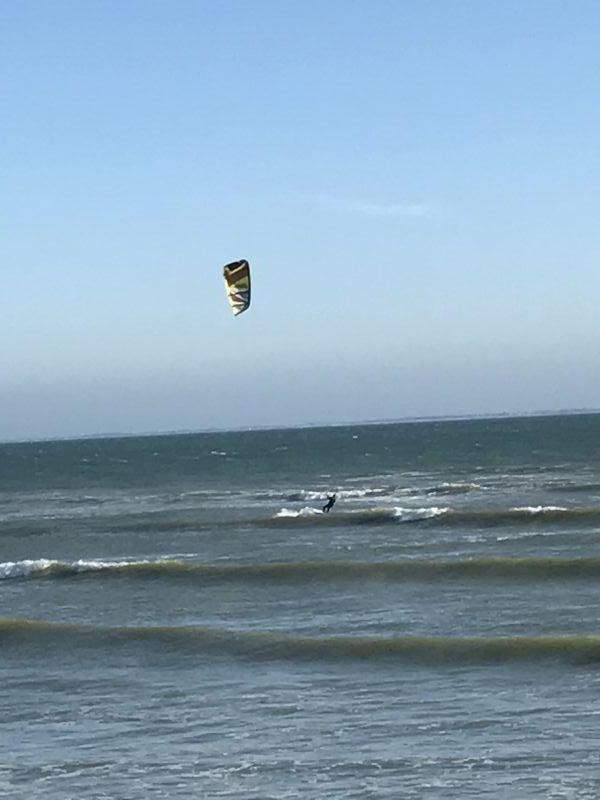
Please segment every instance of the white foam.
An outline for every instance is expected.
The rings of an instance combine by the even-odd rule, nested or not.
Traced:
[[[515,507],[511,508],[512,511],[519,512],[526,512],[532,514],[542,514],[546,512],[561,512],[569,510],[565,507],[553,506],[526,506],[524,507]]]
[[[67,565],[76,572],[98,571],[104,569],[124,568],[133,564],[146,564],[151,562],[145,560],[132,562],[130,561],[115,561],[85,560],[78,560]]]
[[[481,489],[481,485],[473,482],[453,482],[443,482],[440,484],[440,488],[448,490],[467,491]]]
[[[323,513],[320,509],[316,509],[311,507],[305,507],[297,511],[285,508],[281,509],[275,516],[281,518],[285,518],[308,517],[316,515],[320,515]]]
[[[155,563],[147,560],[135,561],[121,561],[81,560],[70,562],[41,558],[42,559],[27,559],[15,562],[0,562],[0,579],[22,578],[46,571],[54,567],[62,567],[80,573],[96,571],[107,569],[124,568],[134,564],[142,564]]]
[[[0,562],[0,579],[19,578],[26,577],[37,572],[41,572],[48,569],[59,562],[47,559],[37,559],[33,560],[27,559],[22,561],[12,562]]]
[[[390,490],[383,487],[370,487],[372,488],[360,489],[341,490],[337,492],[338,498],[347,499],[371,497],[381,497],[386,495],[390,495]]]
[[[318,501],[325,501],[330,494],[334,492],[338,499],[361,499],[367,497],[381,497],[387,495],[391,496],[389,488],[381,487],[367,487],[369,488],[343,489],[336,489],[324,491],[318,491],[301,489],[297,492],[289,492],[289,499],[297,498],[311,502]]]
[[[300,490],[297,494],[298,498],[301,498],[308,501],[317,501],[326,499],[326,492],[321,491]],[[290,493],[290,497],[294,495],[294,493]]]
[[[434,518],[442,515],[446,513],[450,510],[448,507],[426,507],[418,508],[396,507],[394,509],[394,516],[402,521],[414,521]]]

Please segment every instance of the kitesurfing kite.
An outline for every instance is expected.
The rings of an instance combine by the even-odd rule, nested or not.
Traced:
[[[250,304],[251,287],[250,280],[250,270],[248,261],[244,260],[240,260],[226,265],[223,272],[228,300],[232,311],[235,316],[240,314],[247,310]]]

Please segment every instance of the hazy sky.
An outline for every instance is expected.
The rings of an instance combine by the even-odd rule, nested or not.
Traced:
[[[594,0],[223,0],[52,0],[11,0],[0,4],[1,113],[0,140],[0,439],[101,433],[289,424],[415,416],[600,406],[600,275],[598,270],[600,190],[600,5]],[[222,264],[245,257],[253,268],[253,306],[236,320],[229,314],[222,282]]]

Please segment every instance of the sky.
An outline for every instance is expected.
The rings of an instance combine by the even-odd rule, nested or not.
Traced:
[[[598,100],[600,5],[592,0],[176,0],[11,0],[0,5],[0,440],[120,433],[291,425],[432,416],[529,412],[600,407],[599,312],[600,104]],[[222,279],[223,264],[248,258],[253,274],[253,306],[237,319],[228,311]]]

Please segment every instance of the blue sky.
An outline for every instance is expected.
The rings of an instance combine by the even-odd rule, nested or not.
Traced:
[[[596,2],[545,0],[296,1],[204,2],[21,1],[0,5],[0,65],[2,72],[0,367],[0,439],[101,433],[234,427],[600,406],[598,224],[600,189],[600,106],[598,99],[600,8]],[[254,276],[252,309],[237,320],[228,313],[222,284],[221,265],[244,256],[250,260]]]

